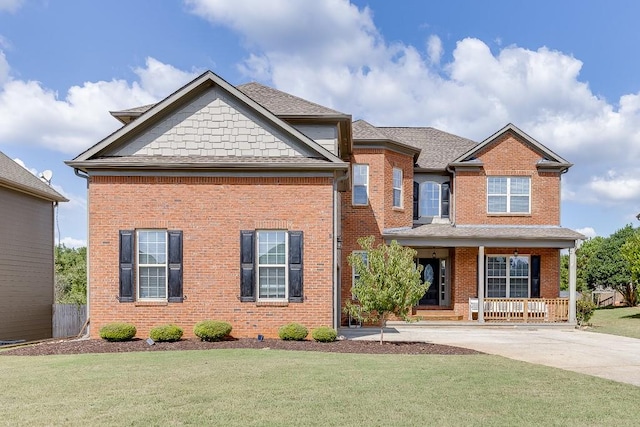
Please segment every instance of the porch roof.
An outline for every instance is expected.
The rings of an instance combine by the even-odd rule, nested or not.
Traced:
[[[405,228],[387,229],[383,231],[383,237],[387,240],[394,240],[403,245],[417,247],[477,247],[481,246],[490,247],[534,247],[557,248],[574,248],[577,240],[587,239],[584,235],[570,229],[557,226],[516,226],[494,225],[463,225],[441,224],[427,224],[412,228]]]

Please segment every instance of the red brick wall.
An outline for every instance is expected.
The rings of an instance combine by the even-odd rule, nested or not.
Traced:
[[[357,242],[357,238],[372,235],[376,238],[375,245],[382,243],[381,233],[385,228],[410,227],[413,221],[413,157],[382,149],[360,149],[356,146],[350,163],[369,164],[369,206],[353,206],[352,201],[352,193],[351,189],[342,194],[342,240],[341,301],[343,308],[345,302],[351,299],[352,270],[348,263],[347,258],[353,251],[361,249]],[[403,205],[401,209],[393,207],[393,196],[392,179],[394,166],[403,170]]]
[[[298,322],[310,328],[332,324],[333,245],[332,178],[245,178],[217,177],[91,177],[89,192],[90,232],[90,301],[91,335],[96,338],[102,325],[115,321],[127,321],[136,324],[139,337],[146,337],[151,327],[173,322],[183,328],[186,336],[193,336],[193,324],[206,319],[224,320],[232,324],[234,337],[277,336],[278,327],[289,322]],[[118,248],[119,230],[139,228],[177,229],[183,231],[183,293],[186,298],[183,303],[118,303]],[[240,230],[279,229],[300,230],[304,231],[304,302],[278,306],[259,306],[254,302],[240,302],[239,255]]]
[[[459,224],[490,224],[513,225],[560,225],[560,174],[553,172],[538,172],[536,164],[542,156],[523,143],[511,133],[507,133],[479,153],[478,158],[485,165],[481,171],[471,171],[457,170],[455,181],[455,222]],[[531,214],[487,214],[487,176],[531,176]]]

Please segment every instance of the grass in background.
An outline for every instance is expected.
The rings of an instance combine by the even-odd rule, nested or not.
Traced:
[[[637,411],[629,409],[640,407],[640,388],[580,374],[488,355],[453,356],[340,354],[267,350],[212,350],[24,357],[0,355],[0,375],[3,385],[0,389],[1,425],[200,425],[251,426],[257,425],[290,426],[467,425],[606,425],[613,422],[618,426],[637,425]]]
[[[592,331],[640,339],[640,307],[616,307],[612,308],[605,308],[597,309],[590,320],[592,327]]]

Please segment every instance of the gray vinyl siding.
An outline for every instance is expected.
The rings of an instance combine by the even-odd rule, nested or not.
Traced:
[[[17,339],[32,340],[52,337],[52,313],[54,276],[53,271],[53,203],[2,187],[0,187],[0,340],[12,340]]]

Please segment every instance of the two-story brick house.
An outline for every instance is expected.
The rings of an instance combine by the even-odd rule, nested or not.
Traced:
[[[374,235],[379,241],[395,239],[419,249],[419,263],[430,266],[434,283],[417,308],[437,307],[460,316],[469,311],[469,298],[483,297],[484,274],[476,275],[478,258],[491,265],[487,296],[556,298],[559,284],[559,248],[572,248],[580,235],[559,227],[560,174],[571,165],[511,125],[481,144],[429,128],[377,128],[361,120],[352,124],[350,116],[256,83],[234,87],[209,71],[157,104],[111,113],[125,125],[68,163],[88,180],[89,239],[89,306],[93,337],[103,324],[113,321],[132,321],[142,337],[153,326],[172,322],[183,327],[189,336],[196,321],[213,318],[231,322],[234,336],[276,335],[278,326],[295,321],[312,328],[322,325],[339,326],[347,322],[340,310],[351,294],[352,272],[345,257],[357,248],[356,241],[359,236]],[[494,275],[517,248],[518,271],[528,278]],[[477,205],[489,206],[490,212],[478,210]],[[481,304],[480,321],[486,306]]]

